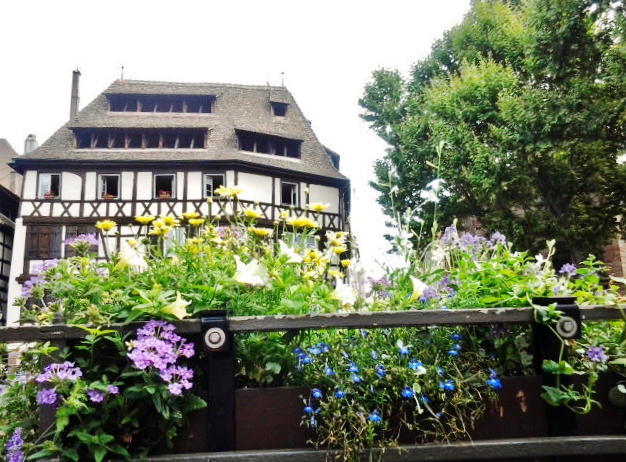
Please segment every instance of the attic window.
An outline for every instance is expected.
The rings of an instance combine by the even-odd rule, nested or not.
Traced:
[[[279,102],[272,102],[271,104],[272,110],[272,114],[275,116],[281,117],[285,117],[287,114],[288,104]]]
[[[195,114],[212,113],[215,99],[215,95],[127,95],[111,94],[107,96],[110,112],[132,112],[155,113],[191,113]]]
[[[74,129],[76,149],[201,149],[205,149],[208,133],[206,129],[80,129]]]
[[[249,132],[238,131],[239,149],[243,151],[275,155],[285,157],[296,158],[300,158],[300,141],[296,140],[261,134]]]

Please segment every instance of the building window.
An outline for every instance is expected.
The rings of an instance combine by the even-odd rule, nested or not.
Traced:
[[[53,197],[56,198],[60,197],[60,186],[61,174],[39,174],[38,198],[49,198]]]
[[[238,131],[239,149],[243,151],[276,155],[278,156],[294,158],[300,158],[300,141],[296,140],[243,131]]]
[[[281,185],[281,205],[287,205],[291,206],[298,207],[298,186],[296,183],[282,182]]]
[[[225,179],[223,174],[204,174],[204,197],[207,198],[215,196],[215,190],[225,185]]]
[[[272,102],[271,104],[272,110],[272,114],[275,116],[281,117],[285,117],[287,114],[288,104],[279,102]]]
[[[175,175],[171,174],[156,174],[154,177],[153,198],[157,199],[164,196],[168,194],[171,198],[175,198]]]
[[[103,199],[119,199],[120,195],[120,174],[103,174],[99,176],[99,197]]]
[[[26,254],[26,259],[48,259],[61,258],[62,238],[61,240],[62,226],[34,225],[36,226],[29,226],[27,231]]]

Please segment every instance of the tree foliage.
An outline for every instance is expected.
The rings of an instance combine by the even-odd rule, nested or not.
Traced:
[[[616,161],[625,152],[626,92],[626,33],[623,3],[604,0],[475,0],[464,20],[433,44],[430,55],[415,64],[406,80],[397,70],[376,69],[359,102],[364,111],[361,116],[389,146],[386,156],[375,163],[376,182],[371,185],[380,192],[379,201],[389,215],[396,209],[419,208],[427,231],[434,220],[447,224],[454,218],[475,217],[486,231],[501,231],[523,248],[537,249],[554,237],[568,249],[576,262],[583,254],[600,252],[603,245],[626,229],[616,218],[624,214],[625,167]],[[444,179],[449,194],[440,201],[436,210],[423,204],[419,193],[437,177]],[[437,147],[443,142],[445,147],[439,156]]]

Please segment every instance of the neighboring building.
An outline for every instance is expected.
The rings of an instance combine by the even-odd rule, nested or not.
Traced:
[[[10,168],[8,164],[17,154],[6,139],[0,139],[0,325],[4,325],[6,321],[8,304],[8,291],[10,276],[10,270],[14,238],[15,220],[18,214],[19,200],[19,196],[21,192],[22,178],[17,172]]]
[[[219,186],[238,186],[244,190],[239,199],[244,207],[257,203],[264,216],[259,224],[269,226],[285,211],[299,216],[305,213],[307,204],[318,202],[331,204],[317,219],[325,230],[346,230],[349,210],[350,182],[339,170],[339,155],[321,144],[289,92],[283,87],[153,82],[117,80],[83,110],[77,113],[77,89],[79,72],[74,72],[71,119],[40,147],[15,159],[13,167],[25,176],[20,217],[16,221],[16,240],[11,277],[10,300],[20,295],[22,282],[27,278],[33,266],[41,261],[65,256],[64,239],[92,230],[96,220],[112,219],[122,226],[134,222],[134,215],[156,215],[197,211],[204,215],[223,213],[218,196],[210,211],[207,201]],[[20,315],[10,311],[9,324]],[[167,191],[170,196],[162,200],[160,193]]]

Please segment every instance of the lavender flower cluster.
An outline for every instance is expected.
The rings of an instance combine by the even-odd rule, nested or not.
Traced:
[[[189,343],[174,332],[175,327],[164,321],[150,321],[144,327],[137,330],[137,340],[128,343],[131,350],[128,354],[128,358],[133,362],[134,366],[141,370],[155,369],[159,375],[168,385],[169,392],[174,395],[180,395],[184,389],[190,389],[192,385],[193,371],[183,366],[176,365],[177,360],[182,356],[189,358],[194,355],[193,343]]]
[[[32,296],[34,288],[42,286],[47,282],[45,276],[46,271],[53,267],[57,265],[59,261],[58,259],[54,259],[50,260],[47,260],[39,264],[33,266],[31,270],[31,278],[24,282],[22,289],[22,297],[28,298]]]
[[[26,460],[24,455],[22,449],[24,442],[22,435],[22,428],[17,427],[11,437],[8,441],[6,447],[6,462],[23,462]]]

